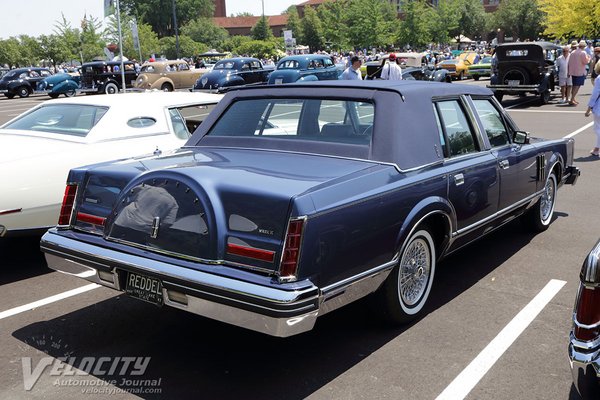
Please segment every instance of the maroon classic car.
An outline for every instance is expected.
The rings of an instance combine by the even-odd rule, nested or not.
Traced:
[[[595,400],[600,399],[600,240],[592,250],[584,261],[580,275],[580,283],[573,313],[573,328],[570,335],[569,354],[574,384],[581,395],[584,399]]]

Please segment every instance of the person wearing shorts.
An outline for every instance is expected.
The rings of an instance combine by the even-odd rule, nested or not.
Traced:
[[[596,79],[592,93],[589,100],[588,105],[585,115],[588,118],[592,113],[594,117],[594,123],[593,127],[596,135],[596,142],[595,147],[591,150],[590,154],[593,156],[600,156],[600,79]],[[596,74],[600,74],[600,61],[598,61],[595,66],[594,70]]]
[[[572,86],[572,79],[568,75],[568,60],[570,52],[570,47],[565,45],[562,49],[562,53],[557,59],[556,64],[558,72],[559,81],[559,85],[561,93],[561,100],[558,102],[561,104],[568,102],[570,98]]]
[[[581,40],[578,45],[578,48],[570,54],[568,64],[568,74],[572,79],[572,85],[571,98],[569,102],[570,105],[575,105],[579,104],[576,99],[576,96],[580,87],[584,85],[587,72],[586,67],[589,62],[589,58],[584,49],[587,45],[585,41]]]

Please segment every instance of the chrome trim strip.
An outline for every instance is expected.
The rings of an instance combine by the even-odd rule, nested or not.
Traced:
[[[585,329],[594,329],[600,327],[600,321],[597,322],[593,324],[587,325],[582,323],[578,321],[576,315],[578,313],[574,312],[573,315],[573,322],[577,327]]]
[[[399,254],[396,254],[392,261],[386,263],[343,280],[329,285],[322,288],[321,291],[325,302],[329,298],[338,294],[344,290],[348,287],[360,281],[374,276],[383,272],[387,269],[392,269],[398,261],[399,257]]]
[[[591,350],[596,349],[596,351],[600,351],[600,337],[598,337],[592,341],[583,341],[579,340],[575,337],[573,332],[571,330],[570,337],[570,341],[572,345],[576,348],[589,352]]]
[[[22,212],[22,208],[16,208],[18,209],[14,209],[0,210],[0,216],[5,215],[21,212]]]
[[[461,235],[467,232],[475,229],[482,225],[483,225],[494,219],[515,209],[520,207],[534,199],[542,194],[544,190],[540,190],[524,199],[493,214],[473,224],[459,230],[453,233],[453,237]]]

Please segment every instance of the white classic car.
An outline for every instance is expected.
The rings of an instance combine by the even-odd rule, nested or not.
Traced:
[[[167,151],[181,147],[223,96],[215,94],[174,92],[170,93],[155,92],[121,94],[117,96],[95,96],[60,99],[45,102],[29,110],[0,127],[0,181],[3,187],[0,193],[0,237],[22,233],[35,233],[57,224],[66,176],[70,169],[79,166],[140,155]]]

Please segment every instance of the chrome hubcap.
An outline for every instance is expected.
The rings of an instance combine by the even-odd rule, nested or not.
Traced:
[[[548,179],[546,183],[545,190],[541,198],[541,206],[540,208],[542,221],[547,221],[551,216],[553,211],[555,191],[554,182],[552,179]]]
[[[428,243],[423,239],[419,238],[411,242],[405,252],[400,262],[400,294],[404,303],[408,306],[412,306],[418,303],[426,290],[431,270],[431,261]]]

